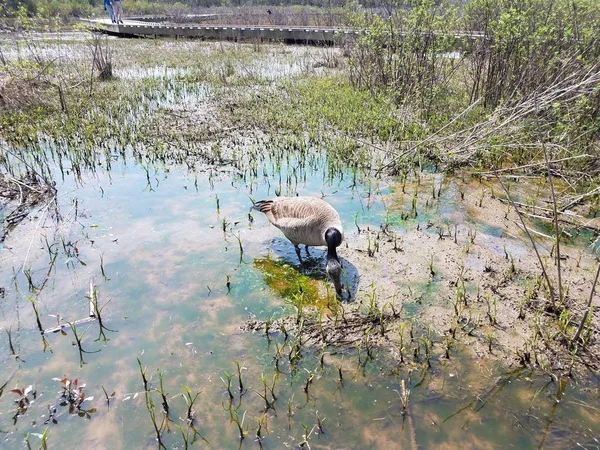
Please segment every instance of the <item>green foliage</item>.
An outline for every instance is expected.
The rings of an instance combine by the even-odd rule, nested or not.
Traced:
[[[298,84],[296,93],[292,92],[290,106],[292,110],[300,111],[303,116],[303,121],[310,131],[315,131],[325,127],[334,127],[344,133],[356,134],[364,136],[376,136],[382,139],[387,139],[397,122],[392,118],[396,107],[387,104],[384,97],[370,94],[367,90],[355,90],[344,78],[338,77],[306,79]]]
[[[483,96],[486,106],[493,108],[504,102],[527,95],[539,85],[556,79],[557,73],[566,78],[576,67],[564,71],[564,64],[572,59],[583,65],[596,61],[600,54],[600,41],[596,38],[600,23],[600,3],[593,0],[530,0],[525,2],[514,0],[474,0],[468,3],[460,16],[454,6],[448,3],[429,0],[407,0],[398,2],[390,15],[385,17],[367,12],[349,14],[351,23],[362,30],[359,40],[352,49],[350,57],[350,76],[355,85],[373,90],[383,88],[393,91],[398,103],[409,101],[425,113],[425,118],[429,118],[434,109],[439,112],[440,102],[457,95],[456,86],[449,83],[460,62],[454,53],[462,47],[467,58],[461,70],[467,81],[458,97],[472,102]]]
[[[2,17],[16,18],[20,19],[24,12],[27,18],[46,19],[59,19],[63,21],[69,18],[96,16],[103,15],[103,0],[0,0],[0,13]],[[127,0],[124,5],[126,14],[146,15],[157,14],[183,14],[199,8],[220,7],[233,7],[245,6],[249,4],[241,0],[181,0],[173,2],[167,2],[159,0]],[[253,0],[252,5],[283,5],[293,6],[299,11],[304,11],[304,5],[330,8],[342,6],[346,3],[341,0],[303,0],[297,1],[275,0]]]
[[[396,103],[404,103],[411,99],[417,99],[420,107],[426,116],[430,115],[437,98],[444,93],[448,75],[455,65],[454,59],[443,56],[455,49],[457,21],[456,10],[442,2],[435,2],[431,0],[410,0],[400,2],[389,17],[385,18],[368,12],[363,12],[351,15],[351,23],[362,30],[359,39],[352,50],[350,58],[350,76],[355,85],[373,90],[387,87],[395,98]]]
[[[13,146],[36,146],[40,131],[55,143],[67,137],[86,142],[81,153],[89,157],[96,142],[108,142],[119,148],[139,133],[137,125],[110,123],[105,113],[115,121],[128,114],[129,105],[140,105],[141,118],[146,108],[155,108],[166,91],[195,89],[202,83],[223,99],[222,114],[240,126],[252,125],[265,130],[280,144],[304,148],[317,145],[338,161],[373,166],[373,147],[391,149],[391,155],[406,155],[393,160],[393,164],[422,162],[423,155],[447,162],[449,168],[470,163],[486,170],[490,165],[525,164],[542,154],[516,142],[538,142],[543,134],[556,160],[576,152],[597,153],[597,140],[600,135],[600,88],[593,86],[584,91],[573,90],[583,74],[590,73],[600,56],[600,40],[593,38],[600,27],[600,4],[590,0],[473,1],[460,10],[450,3],[427,0],[401,0],[383,16],[360,8],[354,1],[346,4],[344,11],[352,24],[362,29],[358,39],[343,48],[347,61],[331,49],[337,64],[328,66],[325,76],[308,76],[312,71],[303,60],[300,77],[274,82],[260,70],[249,70],[251,58],[269,58],[268,53],[248,51],[248,46],[220,46],[215,52],[197,52],[192,58],[183,45],[173,45],[168,52],[143,51],[134,57],[139,68],[165,67],[165,73],[141,79],[94,83],[93,89],[81,75],[89,70],[89,64],[70,75],[71,65],[38,57],[9,60],[0,69],[3,85],[0,94],[0,130]],[[552,83],[566,83],[559,89],[575,93],[552,100],[535,115],[533,107],[510,121],[510,132],[499,126],[517,105],[552,92]],[[26,2],[15,11],[24,27],[35,26],[33,14],[57,15],[53,0],[40,7]],[[159,7],[147,0],[128,0],[127,10]],[[191,132],[185,137],[179,131],[168,137],[174,142],[200,133]],[[563,164],[589,174],[579,160]],[[164,156],[170,150],[161,148],[152,149]],[[465,151],[461,139],[472,139]],[[173,77],[167,75],[167,69],[175,69]],[[120,65],[129,58],[119,56]],[[81,3],[71,0],[61,5]],[[176,7],[192,5],[184,1]],[[496,122],[486,123],[491,116]]]
[[[490,107],[528,95],[542,85],[570,75],[582,66],[595,62],[600,54],[600,43],[596,36],[600,25],[600,3],[593,0],[530,0],[525,2],[513,0],[494,1],[490,0],[474,0],[468,4],[461,26],[466,30],[483,33],[486,38],[482,48],[479,42],[472,43],[469,49],[472,53],[474,71],[471,101],[481,96]]]
[[[16,18],[25,26],[30,23],[30,19],[46,19],[57,18],[64,19],[68,17],[83,17],[91,15],[94,11],[99,12],[101,1],[96,3],[84,0],[0,0],[0,9],[4,17]]]
[[[413,133],[399,133],[398,142],[417,136],[437,136],[445,144],[438,149],[431,142],[428,152],[452,164],[474,163],[483,168],[509,161],[513,164],[524,164],[532,161],[531,149],[514,142],[539,142],[541,135],[548,142],[555,143],[553,159],[571,156],[574,150],[593,153],[600,133],[600,88],[591,75],[597,73],[597,62],[600,57],[600,40],[596,37],[600,24],[600,2],[593,0],[472,0],[459,10],[452,2],[421,0],[398,0],[384,15],[365,10],[348,14],[352,23],[361,29],[360,37],[349,49],[350,80],[358,90],[368,90],[375,97],[386,97],[406,113],[397,119],[402,130],[413,128]],[[570,165],[570,169],[587,171],[581,160]],[[465,143],[471,149],[459,148],[456,154],[451,141],[458,147]],[[460,151],[470,156],[457,157]]]

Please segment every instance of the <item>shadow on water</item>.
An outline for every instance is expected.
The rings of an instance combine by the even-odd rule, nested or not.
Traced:
[[[325,269],[327,251],[322,248],[316,247],[309,247],[309,256],[306,255],[306,251],[303,245],[300,246],[304,263],[300,265],[293,246],[289,240],[281,237],[277,237],[270,240],[268,247],[281,262],[287,264],[294,269],[299,276],[304,276],[311,279],[320,281],[322,285],[325,284],[325,289],[329,290],[333,290],[333,284],[327,275]],[[342,283],[344,291],[342,301],[349,302],[354,300],[360,284],[360,275],[355,265],[344,257],[340,256],[340,261],[342,265]]]

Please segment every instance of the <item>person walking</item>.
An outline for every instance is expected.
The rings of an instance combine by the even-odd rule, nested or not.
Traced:
[[[123,24],[122,16],[123,12],[122,4],[122,0],[111,0],[113,10],[114,18],[114,22],[118,24],[120,23]]]
[[[104,0],[104,9],[107,11],[112,22],[115,23],[114,15],[113,10],[112,3],[111,5],[111,0]]]

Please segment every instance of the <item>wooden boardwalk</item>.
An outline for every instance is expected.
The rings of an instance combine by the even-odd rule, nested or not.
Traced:
[[[113,23],[108,19],[81,19],[82,23],[99,31],[114,35],[126,37],[158,37],[195,38],[217,40],[248,41],[282,41],[286,43],[292,43],[318,45],[334,45],[340,43],[344,37],[350,37],[359,34],[356,30],[349,28],[328,27],[268,26],[213,25],[174,24],[166,22],[148,21],[153,19],[124,19],[124,23],[120,24]]]

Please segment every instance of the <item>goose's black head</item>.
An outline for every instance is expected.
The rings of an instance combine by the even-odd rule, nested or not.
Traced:
[[[337,229],[332,227],[327,230],[325,234],[325,238],[328,250],[327,255],[326,271],[333,282],[338,296],[342,297],[343,288],[341,281],[341,270],[342,268],[341,263],[337,255],[336,248],[342,243],[342,233]]]
[[[337,228],[331,227],[332,228],[328,228],[325,234],[325,239],[327,243],[328,249],[332,248],[334,249],[340,245],[342,241],[342,234]]]

